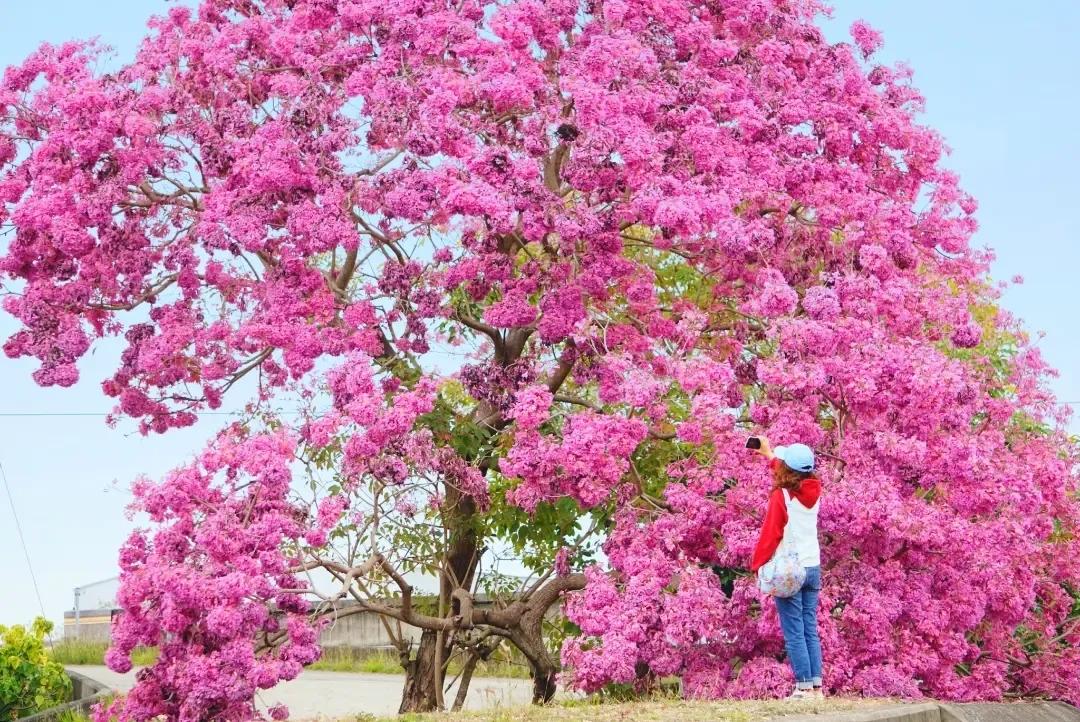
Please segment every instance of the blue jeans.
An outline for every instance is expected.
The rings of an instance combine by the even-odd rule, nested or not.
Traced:
[[[785,642],[789,663],[793,669],[798,689],[809,689],[821,685],[822,663],[821,647],[818,633],[817,616],[818,602],[821,582],[820,567],[806,567],[806,579],[800,591],[790,598],[775,598]]]

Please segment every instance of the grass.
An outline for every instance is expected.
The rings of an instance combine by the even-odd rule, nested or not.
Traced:
[[[314,670],[361,673],[390,674],[401,675],[403,671],[396,652],[348,647],[329,647],[324,649],[322,657],[307,668]],[[107,646],[106,642],[83,640],[63,640],[52,647],[50,653],[54,660],[65,665],[103,665]],[[497,652],[488,662],[480,662],[474,672],[474,677],[500,677],[527,678],[529,674],[526,665],[511,658],[505,654],[499,657]],[[132,655],[132,663],[136,666],[145,666],[155,663],[157,656],[156,648],[136,648]],[[461,657],[454,657],[448,666],[448,676],[451,680],[460,673],[462,664]]]
[[[370,650],[348,647],[329,647],[324,649],[320,659],[307,667],[312,670],[385,674],[404,674],[397,653],[384,650]],[[529,672],[527,666],[505,654],[501,656],[497,654],[487,661],[478,663],[473,677],[496,677],[529,678]],[[457,656],[452,658],[448,666],[447,676],[451,680],[461,672],[463,660]]]
[[[889,700],[876,700],[833,698],[820,701],[787,702],[783,701],[696,701],[676,699],[649,700],[624,703],[603,703],[592,697],[565,701],[544,707],[525,706],[474,712],[427,714],[411,714],[376,718],[360,716],[356,719],[375,722],[626,722],[631,720],[645,722],[758,722],[787,715],[803,715],[833,713],[885,705]]]
[[[382,674],[402,674],[403,670],[395,653],[384,651],[367,651],[360,649],[348,647],[329,647],[324,649],[322,655],[319,660],[309,665],[307,669],[341,672],[358,672]]]
[[[53,660],[65,665],[103,665],[108,644],[104,642],[74,639],[70,640],[66,639],[50,647],[50,655]],[[145,666],[153,663],[157,657],[157,649],[141,647],[134,650],[132,656],[132,663],[137,666]]]
[[[54,718],[54,722],[92,722],[88,716],[81,713],[69,711],[65,711]]]
[[[52,717],[52,722],[92,722],[89,715],[77,711],[67,710]],[[101,698],[100,703],[105,706],[111,705],[117,696],[110,694]],[[110,722],[117,722],[116,717],[112,717]]]

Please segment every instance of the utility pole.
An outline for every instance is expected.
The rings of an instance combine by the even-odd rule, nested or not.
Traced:
[[[118,577],[113,577],[105,579],[89,584],[74,588],[74,606],[75,628],[75,637],[80,639],[81,631],[81,599],[83,591],[102,584],[110,582],[117,581]]]

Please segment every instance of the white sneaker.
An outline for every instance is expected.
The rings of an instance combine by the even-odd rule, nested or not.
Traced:
[[[798,689],[797,687],[790,696],[785,699],[788,701],[808,701],[814,699],[812,690]]]
[[[811,698],[815,700],[824,700],[825,696],[822,688],[818,687],[810,691]]]

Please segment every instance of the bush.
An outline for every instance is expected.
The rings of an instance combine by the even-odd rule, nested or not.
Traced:
[[[49,658],[44,645],[44,638],[52,629],[52,623],[41,617],[35,619],[29,631],[22,625],[7,627],[0,625],[0,720],[13,720],[68,702],[71,695],[71,682],[61,664]]]

